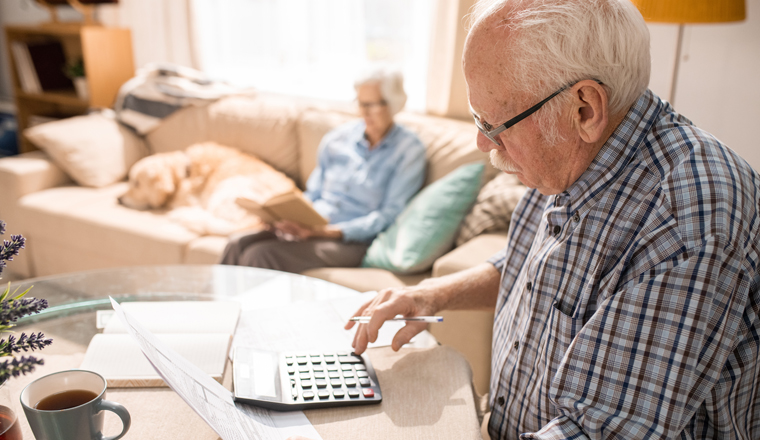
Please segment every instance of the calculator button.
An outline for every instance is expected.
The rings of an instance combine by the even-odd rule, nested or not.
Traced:
[[[317,379],[316,381],[315,379],[315,383],[317,387],[318,388],[325,388],[327,385],[327,381],[323,379]]]
[[[286,363],[288,366],[292,366],[294,361],[292,357],[286,357]]]
[[[324,370],[321,365],[317,366],[316,365],[313,369],[312,367],[312,371],[317,372],[324,372]]]
[[[346,356],[344,357],[339,357],[339,362],[342,364],[354,364],[363,363],[363,359],[361,357],[357,356]]]
[[[333,392],[333,396],[337,398],[342,398],[345,396],[345,392],[341,389],[334,389]]]
[[[308,373],[301,373],[299,376],[300,379],[302,380],[306,380],[311,378],[311,375]]]
[[[305,400],[309,400],[314,398],[314,393],[310,391],[305,391],[302,396]]]
[[[307,363],[307,359],[304,357],[301,357],[297,358],[297,363],[300,365],[306,365]]]
[[[314,377],[317,379],[324,379],[325,377],[325,376],[324,372],[314,372]]]
[[[332,379],[330,382],[331,386],[335,388],[337,387],[341,387],[342,385],[342,381],[339,379]]]
[[[298,391],[297,389],[293,389],[292,392],[292,398],[294,401],[298,399]]]
[[[338,357],[345,357],[349,355],[349,353],[347,352],[339,352],[337,353]]]
[[[346,386],[351,387],[355,387],[356,385],[356,380],[352,378],[346,378],[345,381]]]
[[[312,381],[310,380],[302,380],[300,384],[301,384],[301,387],[307,389],[312,387]]]
[[[290,381],[292,387],[295,387],[296,386],[296,382],[295,379],[291,378]]]
[[[354,366],[356,370],[360,370],[364,371],[366,370],[366,366],[363,364],[357,364]]]
[[[369,387],[371,383],[369,379],[365,378],[361,378],[360,380],[359,378],[359,382],[362,387]]]
[[[342,365],[341,368],[344,371],[351,371],[353,370],[351,365]]]
[[[368,373],[365,371],[357,371],[356,375],[360,378],[364,378],[368,377]]]
[[[312,370],[308,367],[299,367],[299,372],[302,373],[307,373],[311,371]]]
[[[319,391],[318,395],[320,399],[326,399],[330,397],[330,392],[328,391]]]
[[[360,394],[359,391],[352,389],[353,390],[348,390],[348,393],[349,397],[354,398],[358,398]]]
[[[338,366],[329,366],[328,369],[329,372],[338,371],[339,371],[339,370]]]
[[[374,396],[374,390],[370,388],[366,388],[362,390],[364,397],[369,398],[373,398]]]
[[[295,368],[290,367],[289,369],[288,367],[288,374],[290,375],[294,375],[295,371]]]
[[[329,377],[332,378],[340,378],[341,376],[341,374],[339,372],[335,371],[333,372],[329,372]]]

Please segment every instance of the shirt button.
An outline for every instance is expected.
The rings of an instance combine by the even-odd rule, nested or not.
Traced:
[[[555,225],[553,228],[553,233],[556,237],[557,234],[558,236],[561,231],[561,227],[559,225]]]
[[[532,284],[531,282],[527,282],[526,287],[527,291],[530,292],[532,291]]]
[[[580,216],[578,212],[576,211],[573,216],[573,220],[576,224],[577,223],[580,221]]]
[[[519,341],[515,341],[514,346],[513,344],[514,349],[519,349]]]
[[[503,407],[505,404],[505,398],[503,396],[499,396],[497,400],[498,404]]]

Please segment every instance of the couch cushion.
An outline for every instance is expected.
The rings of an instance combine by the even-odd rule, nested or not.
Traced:
[[[472,205],[479,190],[484,167],[481,162],[462,166],[443,178],[426,187],[416,195],[388,229],[378,235],[369,247],[362,263],[363,267],[379,267],[398,273],[410,274],[429,270],[436,259],[450,250],[454,242],[456,232],[462,220]]]
[[[142,139],[120,124],[113,118],[103,114],[97,113],[69,118],[34,126],[24,131],[24,135],[36,146],[47,153],[59,167],[65,171],[72,179],[82,186],[99,187],[109,185],[125,178],[130,167],[138,160],[146,155],[148,151]]]
[[[411,275],[402,275],[394,274],[384,269],[370,268],[320,268],[308,270],[302,273],[302,275],[320,279],[334,283],[362,292],[377,290],[393,287],[401,287],[415,285],[426,278],[431,277],[429,272]]]
[[[513,211],[527,190],[514,175],[501,173],[486,184],[479,193],[474,206],[463,221],[456,240],[456,245],[460,246],[474,237],[481,234],[500,231],[508,231]]]
[[[218,264],[225,247],[228,241],[228,237],[214,236],[203,236],[189,242],[186,249],[185,258],[183,262],[186,264]]]
[[[443,276],[473,267],[485,262],[492,256],[501,250],[506,246],[508,239],[507,232],[501,233],[492,233],[480,235],[467,242],[441,257],[434,262],[432,273],[434,277],[438,277]]]
[[[116,198],[127,190],[126,182],[98,189],[79,187],[58,187],[30,194],[20,199],[19,206],[26,220],[30,248],[37,276],[81,270],[131,265],[166,264],[178,264],[183,262],[186,244],[199,237],[156,211],[139,211],[120,206]]]
[[[184,149],[194,143],[211,141],[237,148],[247,153],[255,155],[300,183],[298,142],[296,130],[298,116],[302,108],[289,98],[261,94],[254,96],[233,96],[221,99],[205,107],[188,107],[172,114],[146,137],[154,153]]]
[[[426,185],[438,180],[463,164],[479,161],[488,162],[488,155],[478,150],[476,142],[477,129],[473,123],[426,115],[402,112],[397,115],[396,120],[416,133],[426,147],[428,163]],[[485,183],[499,172],[488,163],[483,178]]]

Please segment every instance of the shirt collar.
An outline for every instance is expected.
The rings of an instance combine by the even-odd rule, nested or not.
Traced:
[[[629,110],[620,124],[603,146],[591,164],[578,180],[556,199],[563,206],[566,202],[567,213],[572,215],[572,211],[587,210],[591,203],[602,193],[604,188],[617,177],[637,153],[640,144],[644,141],[662,108],[664,103],[648,89]]]
[[[367,140],[365,135],[366,125],[363,120],[356,126],[357,134],[357,145],[363,152],[369,152],[369,141]],[[391,128],[372,151],[376,151],[386,147],[390,143],[390,139],[392,139],[400,129],[399,125],[393,122]]]

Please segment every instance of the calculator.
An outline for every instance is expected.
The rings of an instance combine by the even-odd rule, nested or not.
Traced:
[[[377,376],[368,357],[350,352],[332,351],[292,352],[278,352],[266,351],[245,347],[236,347],[233,358],[233,383],[235,400],[274,410],[285,411],[381,403],[382,396]]]

